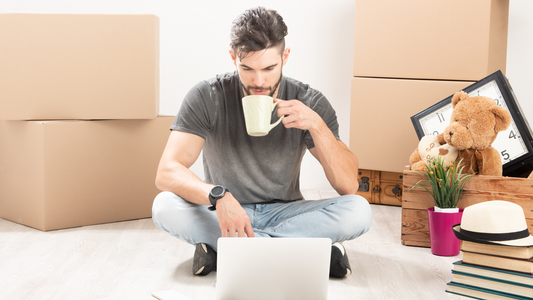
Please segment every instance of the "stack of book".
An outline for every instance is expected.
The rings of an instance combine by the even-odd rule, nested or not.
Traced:
[[[453,276],[452,281],[448,283],[447,292],[482,299],[533,299],[533,246],[529,247],[506,246],[502,245],[484,244],[466,241],[462,241],[463,260],[455,262],[452,272]]]

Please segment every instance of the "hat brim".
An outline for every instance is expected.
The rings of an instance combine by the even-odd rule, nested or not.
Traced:
[[[503,241],[493,241],[478,239],[461,232],[460,224],[452,226],[453,231],[456,237],[460,240],[473,242],[485,244],[502,245],[511,246],[526,247],[533,246],[533,236],[530,235],[527,237],[519,239]]]

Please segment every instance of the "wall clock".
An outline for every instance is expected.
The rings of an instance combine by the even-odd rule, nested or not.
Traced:
[[[492,146],[499,151],[502,160],[504,176],[522,177],[529,175],[533,169],[533,135],[528,123],[523,114],[512,89],[507,79],[500,70],[467,87],[463,91],[472,96],[486,96],[492,98],[498,105],[503,107],[509,111],[512,117],[512,121],[507,130],[499,133]],[[415,129],[419,139],[426,135],[439,135],[449,124],[452,111],[451,99],[453,95],[422,111],[412,116],[411,120]]]

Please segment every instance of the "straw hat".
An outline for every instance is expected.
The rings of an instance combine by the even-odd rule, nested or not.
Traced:
[[[463,212],[461,223],[453,226],[454,233],[458,239],[468,241],[487,244],[498,244],[512,246],[533,246],[533,236],[530,235],[522,207],[514,203],[504,201],[496,200],[479,203],[465,208]]]

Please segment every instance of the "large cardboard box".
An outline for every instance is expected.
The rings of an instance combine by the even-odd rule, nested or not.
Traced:
[[[0,16],[0,120],[96,119],[154,119],[159,112],[159,18],[154,15],[52,14],[7,13]]]
[[[50,230],[132,219],[151,217],[151,208],[153,200],[158,192],[155,186],[155,178],[157,166],[170,132],[169,128],[174,118],[161,116],[151,120],[50,121],[0,121],[0,217],[15,222],[42,230]]]
[[[471,205],[483,202],[495,200],[500,200],[512,202],[520,205],[523,209],[530,234],[533,234],[533,179],[493,176],[474,175],[465,186],[464,191],[457,205],[460,208],[465,208]],[[434,206],[434,200],[428,192],[421,189],[416,189],[409,191],[419,180],[424,180],[423,176],[411,171],[406,167],[404,171],[403,182],[404,191],[402,201],[402,216],[401,239],[403,245],[414,246],[431,247],[428,224],[427,208]]]
[[[355,0],[354,76],[451,80],[479,80],[500,69],[505,73],[507,46],[509,0],[456,0],[438,1],[416,0]]]
[[[402,173],[405,165],[409,164],[409,157],[418,145],[418,139],[410,118],[415,114],[470,85],[475,82],[459,81],[407,80],[399,79],[365,78],[355,77],[352,80],[351,105],[350,149],[357,157],[359,161],[359,168],[364,169]]]

